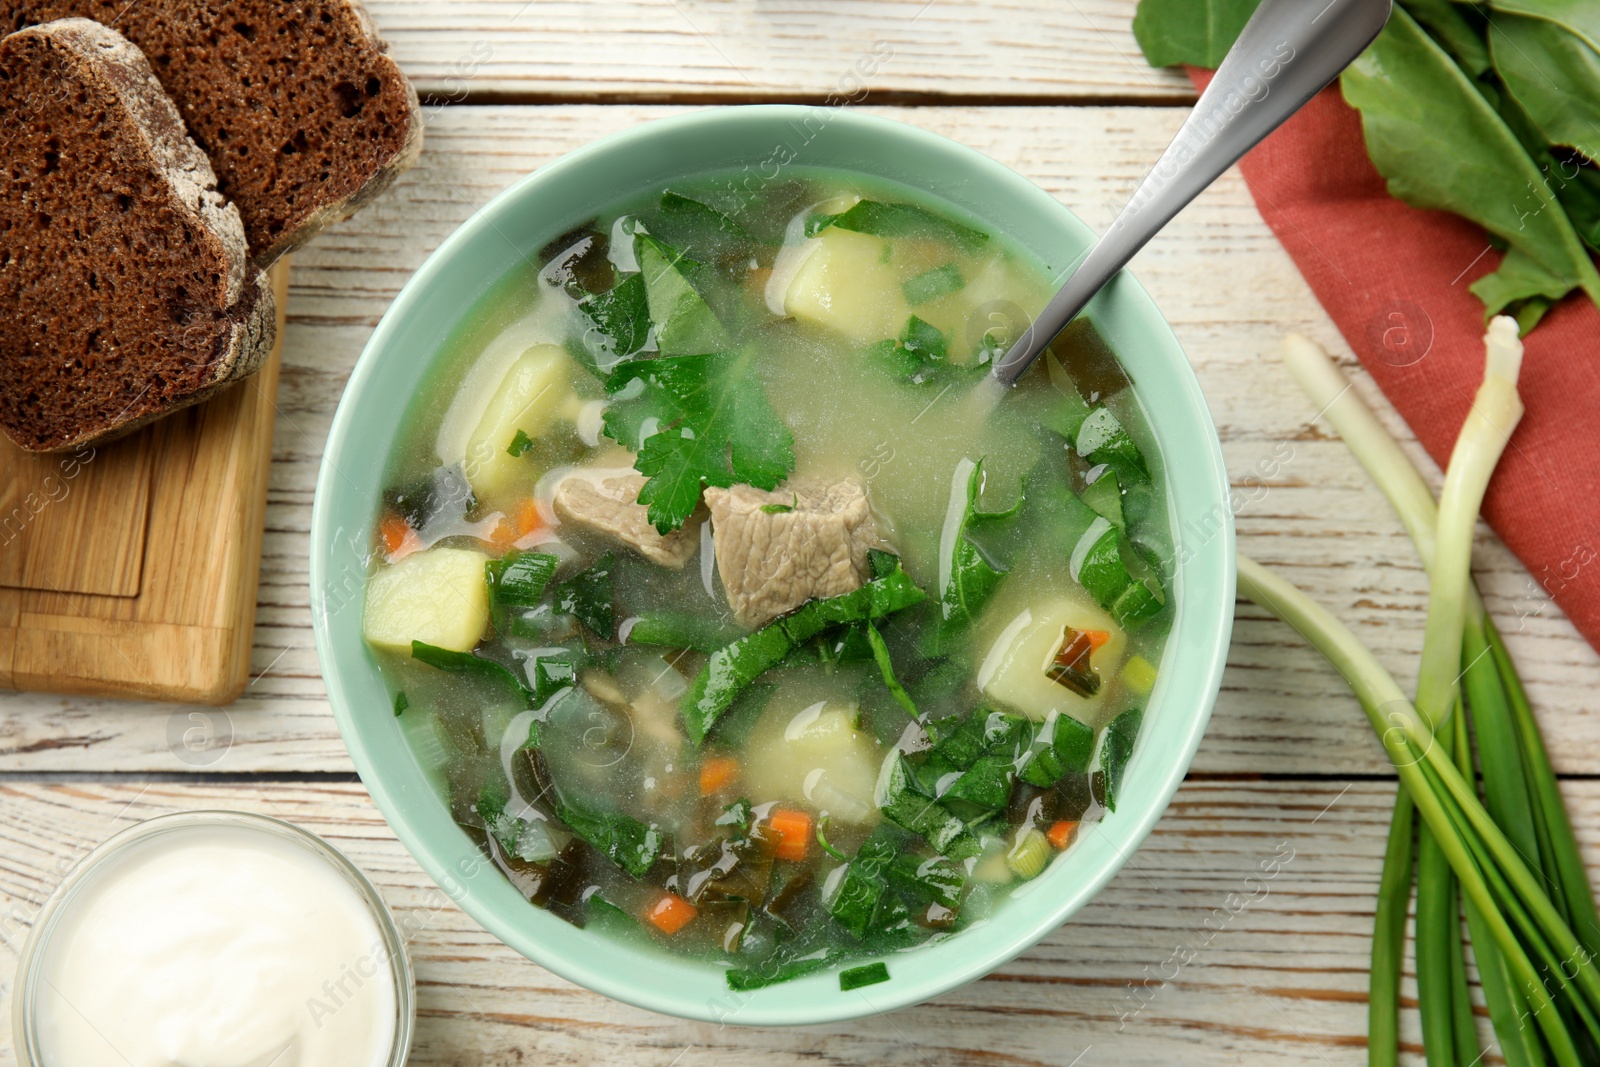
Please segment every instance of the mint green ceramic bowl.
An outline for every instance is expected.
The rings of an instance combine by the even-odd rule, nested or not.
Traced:
[[[1133,278],[1121,275],[1091,305],[1091,315],[1121,356],[1148,413],[1165,464],[1176,548],[1176,617],[1117,809],[1039,877],[1022,885],[983,927],[890,958],[890,982],[844,993],[832,971],[751,993],[729,993],[721,969],[605,939],[529,905],[456,826],[404,742],[374,658],[362,642],[361,600],[385,464],[400,430],[398,420],[422,385],[443,345],[481,295],[547,241],[640,190],[697,173],[745,169],[751,181],[768,180],[790,163],[858,171],[915,186],[982,220],[1050,264],[1066,263],[1092,239],[1090,230],[1052,197],[1004,166],[966,147],[913,127],[848,111],[794,106],[758,106],[702,111],[636,127],[564,157],[511,186],[452,234],[409,281],[372,336],[350,379],[330,431],[315,497],[310,562],[311,599],[319,657],[336,719],[363,781],[400,839],[441,887],[488,930],[547,969],[597,992],[650,1010],[702,1020],[757,1025],[826,1023],[914,1004],[978,978],[1023,952],[1083,907],[1139,846],[1181,783],[1203,733],[1219,685],[1231,628],[1235,580],[1229,488],[1214,426],[1183,351],[1152,300]]]

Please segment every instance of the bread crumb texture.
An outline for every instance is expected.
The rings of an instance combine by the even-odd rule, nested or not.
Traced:
[[[205,395],[225,382],[254,370],[271,341],[271,296],[248,261],[239,214],[220,197],[207,158],[186,138],[181,120],[138,49],[106,27],[74,18],[12,34],[0,42],[0,156],[9,180],[9,195],[0,202],[0,426],[21,446],[35,451],[70,447],[116,434]]]
[[[255,263],[262,267],[369,200],[415,159],[421,144],[421,118],[414,90],[388,54],[361,5],[353,0],[302,0],[288,3],[213,0],[0,0],[0,31],[77,15],[113,26],[145,52],[158,79],[176,103],[193,139],[210,157],[222,193],[239,208]]]

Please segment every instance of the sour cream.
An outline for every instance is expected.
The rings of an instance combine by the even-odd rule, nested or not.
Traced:
[[[38,1067],[386,1067],[394,1058],[401,1003],[393,958],[398,946],[391,922],[336,865],[340,859],[316,839],[265,819],[206,815],[112,849],[64,896],[46,924],[31,963],[30,1034]]]

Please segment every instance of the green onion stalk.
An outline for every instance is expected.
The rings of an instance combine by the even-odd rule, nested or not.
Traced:
[[[1348,628],[1296,588],[1241,553],[1239,560],[1240,592],[1296,628],[1347,679],[1382,742],[1424,822],[1435,835],[1468,900],[1482,913],[1487,934],[1502,952],[1514,981],[1523,988],[1530,1008],[1515,1025],[1535,1025],[1548,1043],[1555,1063],[1565,1067],[1579,1067],[1583,1062],[1557,1005],[1573,1005],[1581,1016],[1591,1016],[1600,1005],[1600,973],[1573,933],[1556,912],[1544,890],[1493,821],[1444,748],[1386,670]],[[1529,953],[1543,960],[1553,957],[1566,963],[1549,989]]]
[[[1515,385],[1521,355],[1514,328],[1498,322],[1490,329],[1485,380],[1453,454],[1438,505],[1420,474],[1322,348],[1293,336],[1285,344],[1286,362],[1306,393],[1335,427],[1397,511],[1432,578],[1427,632],[1414,712],[1429,741],[1437,734],[1442,747],[1422,761],[1424,783],[1473,782],[1467,716],[1477,737],[1488,825],[1549,908],[1518,899],[1522,879],[1505,875],[1492,847],[1475,835],[1462,800],[1434,805],[1417,797],[1405,766],[1387,846],[1375,917],[1370,1004],[1369,1062],[1384,1065],[1397,1063],[1400,966],[1412,876],[1414,817],[1424,808],[1417,852],[1418,903],[1417,936],[1419,997],[1429,1064],[1472,1064],[1477,1043],[1467,990],[1458,909],[1463,906],[1488,1009],[1505,1058],[1510,1065],[1594,1061],[1594,1005],[1527,986],[1529,968],[1562,991],[1577,980],[1548,939],[1516,940],[1508,950],[1503,934],[1555,918],[1573,935],[1576,956],[1592,969],[1600,921],[1549,760],[1519,677],[1469,575],[1472,535],[1484,490],[1522,409]],[[1412,714],[1363,702],[1387,744],[1406,734],[1385,716]],[[1313,627],[1308,636],[1327,655],[1327,633]],[[1241,584],[1246,586],[1258,567],[1241,558]],[[1434,760],[1448,760],[1453,778],[1445,779]],[[1331,618],[1301,612],[1300,623]],[[1437,826],[1428,811],[1452,817]],[[1418,755],[1414,748],[1397,753],[1401,761]],[[1473,874],[1462,875],[1461,862],[1473,863]]]

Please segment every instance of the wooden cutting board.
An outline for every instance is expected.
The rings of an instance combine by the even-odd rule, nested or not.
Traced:
[[[29,454],[0,437],[0,688],[222,704],[234,699],[247,684],[287,292],[288,260],[283,259],[269,273],[277,304],[277,341],[260,371],[204,403],[181,411],[120,440],[70,453]]]

